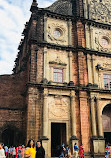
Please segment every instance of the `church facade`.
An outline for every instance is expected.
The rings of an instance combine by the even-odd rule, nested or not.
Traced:
[[[73,152],[74,143],[83,144],[86,157],[104,157],[105,147],[105,143],[111,143],[110,134],[111,136],[111,4],[110,0],[59,0],[54,3],[48,8],[38,8],[37,0],[33,0],[30,11],[31,11],[31,16],[29,22],[26,23],[25,28],[23,32],[24,38],[22,39],[18,48],[19,52],[15,61],[15,66],[11,75],[0,75],[0,119],[1,117],[0,126],[0,140],[9,145],[20,144],[26,143],[31,137],[35,140],[41,139],[46,152],[46,156],[51,157],[57,157],[57,149],[62,143],[69,144]]]

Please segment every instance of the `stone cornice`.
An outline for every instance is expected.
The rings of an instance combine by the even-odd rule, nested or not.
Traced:
[[[70,90],[75,90],[77,92],[81,91],[85,91],[89,93],[92,92],[106,94],[111,94],[111,90],[107,90],[101,89],[94,87],[90,88],[90,87],[80,85],[80,86],[75,85],[73,86],[68,86],[68,84],[66,85],[60,86],[62,85],[52,85],[48,84],[44,85],[43,83],[30,83],[32,82],[26,84],[27,88],[30,87],[43,88],[43,89],[46,88],[55,89]]]
[[[38,14],[40,15],[38,16],[45,15],[49,17],[55,18],[59,19],[58,18],[60,19],[69,20],[69,19],[73,21],[74,22],[80,21],[84,24],[93,25],[91,26],[99,27],[105,29],[111,29],[111,25],[109,24],[108,24],[97,22],[93,20],[87,19],[83,17],[77,16],[73,16],[75,15],[69,16],[68,14],[68,16],[56,13],[50,11],[45,9],[39,9]]]
[[[29,87],[31,86],[32,87],[45,88],[59,89],[67,90],[71,90],[76,89],[76,86],[68,86],[68,84],[66,85],[53,85],[49,84],[37,83],[30,83],[32,82],[26,84],[28,85],[25,86]]]
[[[40,9],[40,7],[38,11],[39,17],[41,15],[45,15],[49,17],[57,18],[66,20],[73,19],[73,20],[76,19],[74,16],[66,15],[55,13],[45,9]]]
[[[93,26],[105,29],[111,29],[111,25],[109,24],[102,23],[98,22],[88,19],[83,18],[81,19],[83,23]]]
[[[102,56],[111,57],[111,52],[103,52],[90,49],[86,48],[82,48],[84,49],[84,53],[90,54],[94,54],[100,56]]]
[[[81,51],[85,53],[83,54],[94,54],[100,56],[102,56],[111,57],[111,52],[103,52],[91,49],[82,47],[80,46],[75,47],[71,46],[59,45],[54,44],[45,42],[37,42],[37,40],[33,40],[33,39],[29,42],[36,44],[41,47],[45,47],[54,49],[63,50],[76,52]]]

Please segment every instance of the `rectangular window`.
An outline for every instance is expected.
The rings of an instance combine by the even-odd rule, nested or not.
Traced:
[[[53,81],[56,82],[61,82],[62,84],[63,80],[63,69],[55,68],[53,70]]]
[[[104,88],[107,90],[111,90],[111,74],[105,74],[103,75],[104,79]]]

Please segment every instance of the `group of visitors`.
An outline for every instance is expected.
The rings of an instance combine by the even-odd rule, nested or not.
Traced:
[[[36,146],[34,140],[32,139],[31,138],[28,142],[27,147],[24,146],[24,145],[16,147],[17,148],[13,147],[9,147],[8,149],[8,146],[4,146],[4,144],[2,143],[0,143],[0,158],[45,158],[45,151],[43,147],[42,146],[41,141],[37,141],[36,144]]]
[[[68,145],[67,144],[66,148],[64,144],[62,144],[61,149],[61,153],[59,157],[60,158],[61,157],[65,158],[63,157],[67,158],[70,158],[71,156],[71,151]],[[78,155],[79,157],[80,158],[84,158],[85,154],[84,152],[83,145],[79,146],[81,147],[79,149],[77,145],[75,142],[74,148],[74,152],[75,158],[78,158]],[[79,152],[79,155],[78,154]]]
[[[24,145],[16,147],[17,148],[13,147],[4,146],[6,147],[4,147],[3,143],[0,143],[0,158],[45,158],[45,151],[43,147],[42,146],[41,141],[37,141],[35,146],[35,143],[33,139],[30,139],[28,142],[27,147],[24,146]],[[78,148],[77,144],[75,142],[74,149],[75,158],[83,158],[85,157],[84,148],[83,150],[83,145],[82,145]],[[65,148],[65,144],[62,144],[61,148],[60,149],[61,153],[59,157],[59,158],[62,157],[71,158],[71,151],[68,145]],[[110,154],[109,147],[108,144],[105,149],[105,156],[106,158],[110,158]]]
[[[59,158],[61,157],[65,158],[64,157],[70,158],[71,156],[71,151],[68,145],[65,147],[65,144],[63,143],[60,149],[60,154]]]
[[[105,150],[105,158],[110,158],[111,151],[111,147],[107,144]]]

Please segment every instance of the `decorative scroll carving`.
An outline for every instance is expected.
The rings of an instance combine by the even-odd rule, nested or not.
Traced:
[[[51,23],[53,24],[49,24],[48,27],[47,31],[48,33],[48,37],[51,41],[56,42],[57,45],[58,43],[59,42],[63,43],[66,42],[66,30],[63,25],[59,25],[58,23]],[[57,38],[54,36],[54,31],[56,28],[60,29],[62,33],[61,37]]]
[[[90,15],[90,19],[98,21],[98,22],[111,24],[111,1],[109,0],[102,0],[100,3],[100,0],[91,0],[90,5],[89,13]]]
[[[49,105],[49,118],[51,119],[55,118],[55,119],[59,118],[62,119],[60,118],[64,119],[68,119],[69,108],[69,104],[68,99],[66,99],[61,97],[58,97],[51,99],[51,102],[50,100],[48,107]]]
[[[96,49],[99,51],[110,52],[111,50],[111,33],[107,31],[103,32],[101,29],[98,33],[98,31],[95,32],[95,39]],[[103,39],[107,40],[105,41],[109,43],[105,46],[106,45],[102,45],[102,41]]]

